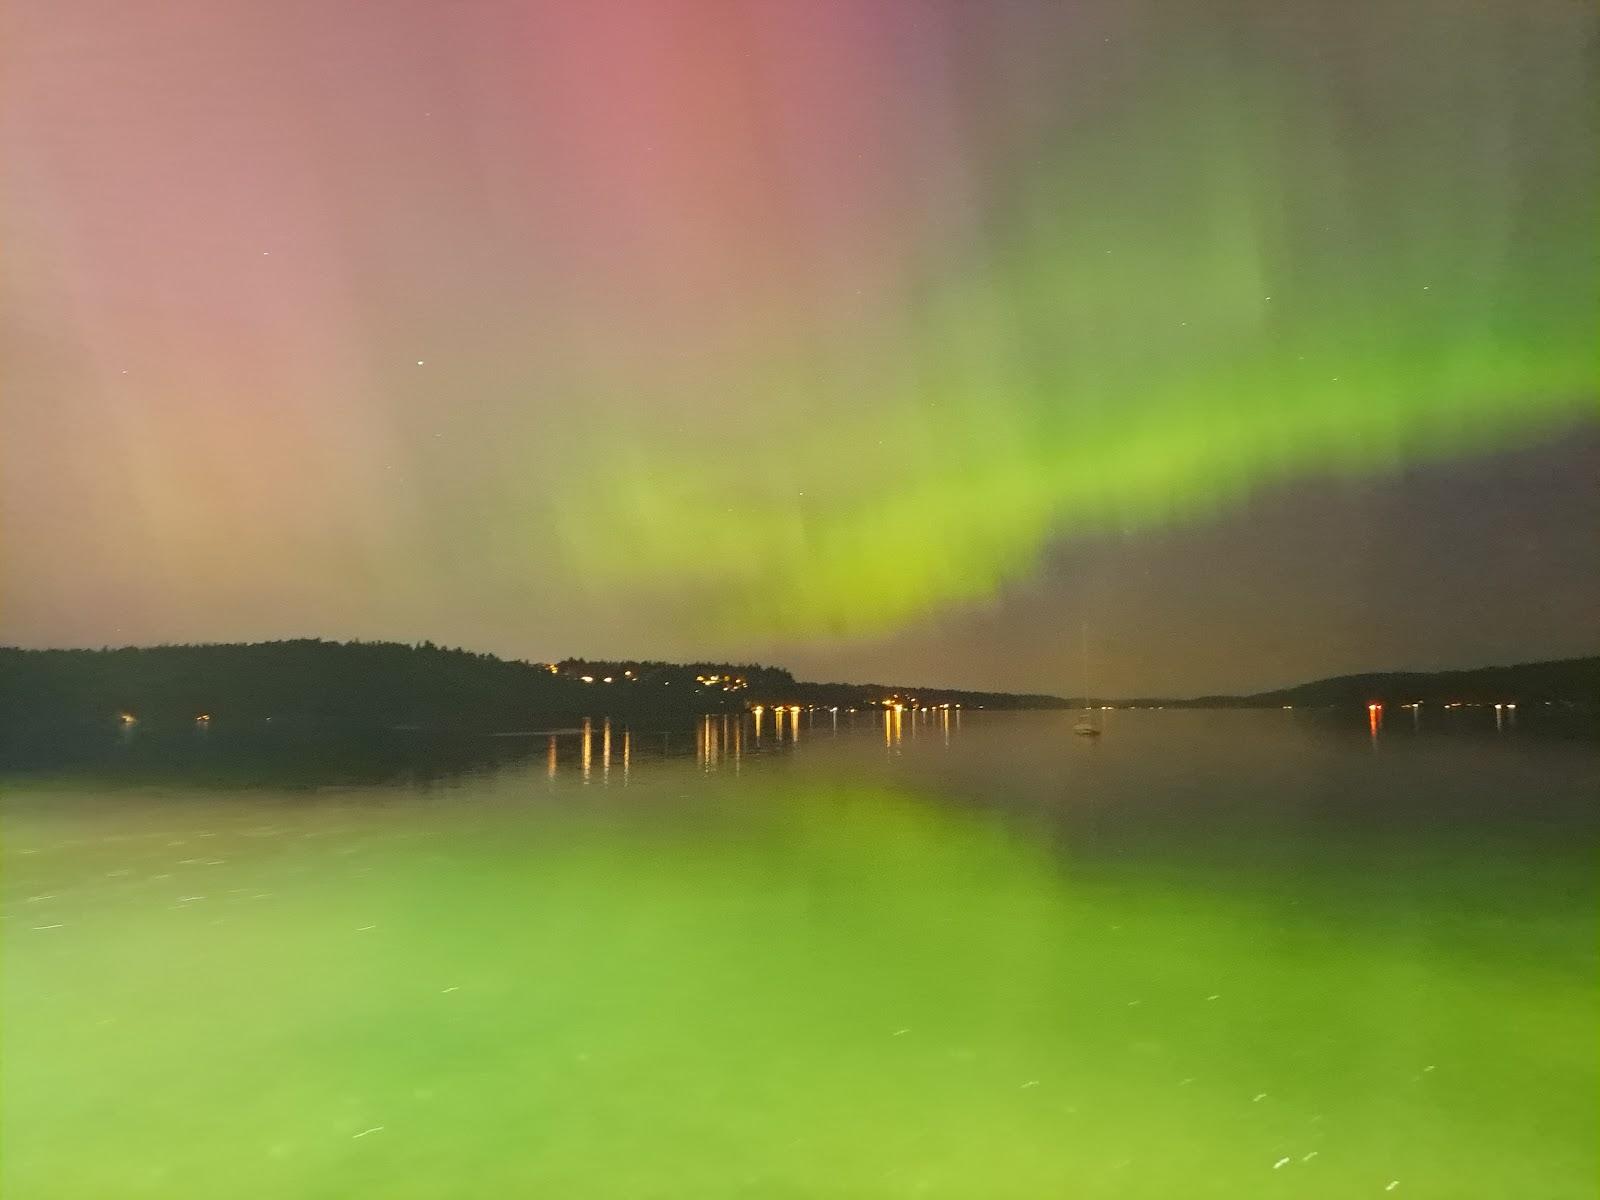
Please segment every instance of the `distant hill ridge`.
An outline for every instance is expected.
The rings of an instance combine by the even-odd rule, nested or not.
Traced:
[[[1403,672],[1369,673],[1334,677],[1252,697],[1257,701],[1309,704],[1332,704],[1367,701],[1404,703],[1412,701],[1490,703],[1506,700],[1537,701],[1600,701],[1600,656],[1436,672]]]
[[[865,707],[893,704],[1021,709],[1068,707],[1074,702],[1048,695],[800,681],[781,668],[750,664],[568,659],[557,663],[530,663],[433,645],[298,639],[277,642],[56,650],[0,648],[0,731],[13,739],[38,729],[129,723],[272,722],[274,727],[316,726],[509,729],[584,715],[675,718],[710,711],[738,711],[759,703]],[[1444,672],[1384,672],[1347,675],[1250,695],[1103,701],[1129,707],[1260,707],[1427,703],[1557,702],[1600,705],[1600,656],[1582,658]]]
[[[1240,696],[1205,696],[1181,700],[1128,701],[1129,705],[1156,704],[1173,707],[1280,707],[1284,705],[1321,707],[1345,705],[1427,703],[1491,704],[1502,702],[1530,703],[1555,702],[1600,704],[1600,655],[1511,665],[1431,672],[1407,671],[1373,672],[1336,676],[1294,686]]]

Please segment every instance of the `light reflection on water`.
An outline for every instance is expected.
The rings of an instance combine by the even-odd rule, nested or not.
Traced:
[[[193,759],[13,778],[4,791],[2,1185],[6,1196],[563,1195],[1140,1196],[1371,1195],[1589,1197],[1596,1181],[1595,889],[1591,860],[1600,759],[1593,740],[1549,738],[1484,711],[1387,721],[1374,743],[1364,714],[1107,712],[1102,739],[1073,738],[1071,713],[786,710],[659,731],[604,720],[432,754],[435,770],[387,745],[282,758]]]

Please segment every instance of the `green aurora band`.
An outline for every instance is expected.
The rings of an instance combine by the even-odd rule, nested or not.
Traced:
[[[1597,255],[1592,105],[1582,105],[1584,46],[1575,43],[1542,78],[1525,77],[1483,37],[1480,56],[1456,55],[1451,74],[1416,82],[1407,103],[1382,114],[1335,104],[1309,81],[1241,72],[1223,56],[1158,101],[1056,132],[1046,154],[980,207],[957,249],[945,245],[863,321],[772,323],[747,351],[713,365],[591,382],[614,417],[628,389],[649,393],[604,472],[579,471],[558,492],[561,541],[587,579],[646,590],[721,632],[867,634],[900,626],[942,607],[981,599],[1028,572],[1049,539],[1196,519],[1283,480],[1386,472],[1410,461],[1481,451],[1596,418]],[[699,397],[715,399],[714,419],[684,421]]]

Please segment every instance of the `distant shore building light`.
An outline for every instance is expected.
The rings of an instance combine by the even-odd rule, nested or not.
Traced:
[[[123,712],[119,714],[119,722],[124,725],[131,725],[137,723],[137,718],[132,712]]]
[[[595,677],[588,675],[580,676],[582,682],[589,684],[595,683]]]

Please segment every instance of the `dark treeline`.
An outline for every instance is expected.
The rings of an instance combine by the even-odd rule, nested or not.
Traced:
[[[0,737],[13,741],[41,731],[90,730],[136,723],[145,730],[213,723],[217,728],[270,725],[277,731],[338,728],[501,731],[541,728],[585,715],[676,721],[695,713],[742,710],[756,703],[861,706],[895,700],[1013,708],[1062,705],[1056,697],[799,682],[786,670],[749,664],[569,661],[550,664],[522,662],[428,644],[340,642],[307,639],[264,643],[188,645],[88,650],[26,650],[0,647]]]

